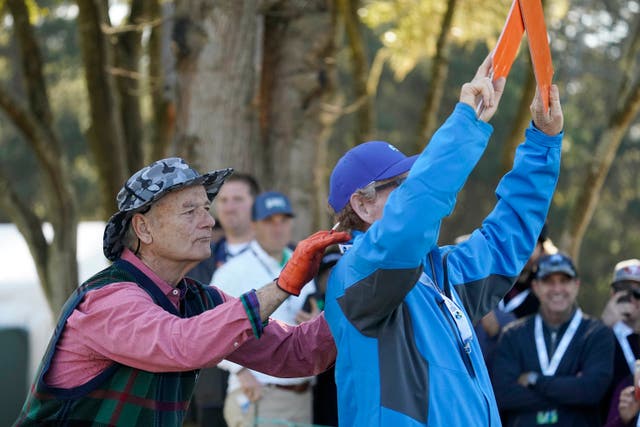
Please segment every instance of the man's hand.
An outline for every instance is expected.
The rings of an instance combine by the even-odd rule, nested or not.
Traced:
[[[550,136],[554,136],[560,133],[563,128],[563,116],[559,96],[559,91],[557,85],[551,85],[549,92],[549,106],[548,111],[545,112],[543,101],[538,89],[536,89],[536,94],[530,108],[533,121],[537,129]]]
[[[492,60],[491,53],[485,59],[478,69],[472,81],[464,84],[461,90],[459,101],[467,104],[476,110],[481,103],[478,119],[483,121],[488,122],[496,112],[506,84],[506,79],[502,77],[498,79],[494,82],[491,77]]]
[[[251,372],[249,369],[244,368],[236,374],[239,381],[241,385],[242,391],[247,397],[251,402],[255,402],[262,397],[262,386]]]
[[[348,241],[351,237],[349,233],[345,232],[332,231],[320,231],[301,241],[297,246],[291,258],[285,266],[276,282],[279,288],[290,294],[298,296],[303,286],[314,278],[318,271],[321,260],[326,248],[335,244]]]
[[[626,424],[630,422],[636,415],[640,410],[640,402],[635,400],[634,391],[634,386],[628,386],[622,390],[620,394],[618,408],[621,420]]]
[[[627,321],[630,317],[634,309],[633,305],[629,299],[628,291],[620,291],[613,294],[605,306],[601,316],[601,320],[606,326],[611,327],[619,321]]]

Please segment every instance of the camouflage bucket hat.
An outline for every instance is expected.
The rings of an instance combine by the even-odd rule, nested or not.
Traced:
[[[140,170],[130,177],[117,195],[118,212],[111,217],[106,225],[103,238],[103,252],[107,259],[113,261],[119,257],[123,249],[122,239],[131,216],[147,207],[170,191],[177,190],[188,186],[201,185],[205,187],[209,200],[212,201],[227,177],[232,174],[233,169],[229,168],[212,171],[201,175],[187,164],[182,158],[172,157],[157,161]]]

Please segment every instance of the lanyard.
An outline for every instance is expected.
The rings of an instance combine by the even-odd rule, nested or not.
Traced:
[[[279,272],[273,272],[271,269],[253,248],[250,249],[250,250],[256,259],[271,278],[276,278],[279,274]]]
[[[534,330],[536,346],[540,365],[543,375],[548,376],[553,376],[558,368],[560,362],[576,332],[582,320],[582,311],[578,308],[560,342],[550,361],[549,360],[544,339],[542,327],[542,320],[540,314],[536,314],[535,319],[535,326]]]
[[[466,353],[471,353],[471,342],[473,338],[473,334],[471,326],[465,313],[457,304],[438,289],[424,272],[420,276],[419,282],[427,286],[439,294],[443,301],[449,313],[455,324],[462,342],[463,348]]]
[[[530,293],[530,289],[525,289],[512,298],[505,306],[504,299],[500,300],[498,305],[499,309],[505,312],[510,312],[512,311],[521,305]]]
[[[239,250],[233,253],[229,251],[229,243],[225,242],[223,246],[224,246],[224,250],[225,260],[226,261],[230,259],[243,253],[249,249],[250,246],[250,242],[245,245]]]
[[[613,331],[623,352],[625,359],[628,364],[631,373],[633,374],[635,367],[635,355],[634,355],[627,338],[632,332],[629,328],[620,321],[613,325]]]

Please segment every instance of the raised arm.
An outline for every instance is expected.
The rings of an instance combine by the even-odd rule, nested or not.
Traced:
[[[563,119],[557,86],[553,85],[550,91],[550,108],[545,114],[541,98],[537,92],[531,106],[532,123],[525,133],[525,142],[517,149],[513,169],[503,177],[496,190],[497,203],[493,210],[468,240],[454,247],[442,248],[449,253],[447,259],[450,282],[455,286],[473,320],[478,320],[494,307],[511,286],[531,254],[546,218],[559,176]]]
[[[417,280],[422,268],[423,257],[436,245],[442,218],[450,214],[453,209],[457,195],[486,148],[493,127],[483,121],[491,118],[500,101],[505,82],[503,78],[494,83],[488,77],[491,63],[488,57],[479,68],[473,79],[462,87],[460,101],[452,114],[434,135],[429,144],[416,161],[403,184],[391,192],[384,206],[382,217],[373,224],[345,255],[332,274],[336,275],[336,281],[347,285],[342,296],[339,289],[337,295],[353,323],[365,328],[383,318],[401,302]],[[480,120],[476,115],[475,107],[480,98],[486,106]],[[389,279],[377,280],[379,275],[391,275],[396,286],[383,286]]]

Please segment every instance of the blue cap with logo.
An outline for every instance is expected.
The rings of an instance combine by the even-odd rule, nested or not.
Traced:
[[[578,275],[574,263],[570,257],[562,253],[557,253],[555,254],[542,256],[538,261],[538,265],[536,273],[536,279],[543,279],[548,276],[555,273],[561,273],[575,279]]]
[[[257,196],[254,202],[252,210],[252,219],[255,221],[260,221],[276,214],[283,214],[291,217],[295,216],[288,198],[282,193],[274,191],[270,191],[268,192],[263,192]]]
[[[352,194],[357,190],[363,188],[372,182],[385,180],[408,172],[418,156],[408,157],[391,144],[383,141],[369,141],[356,146],[343,155],[334,168],[330,178],[329,203],[336,213],[341,211],[347,204]]]

